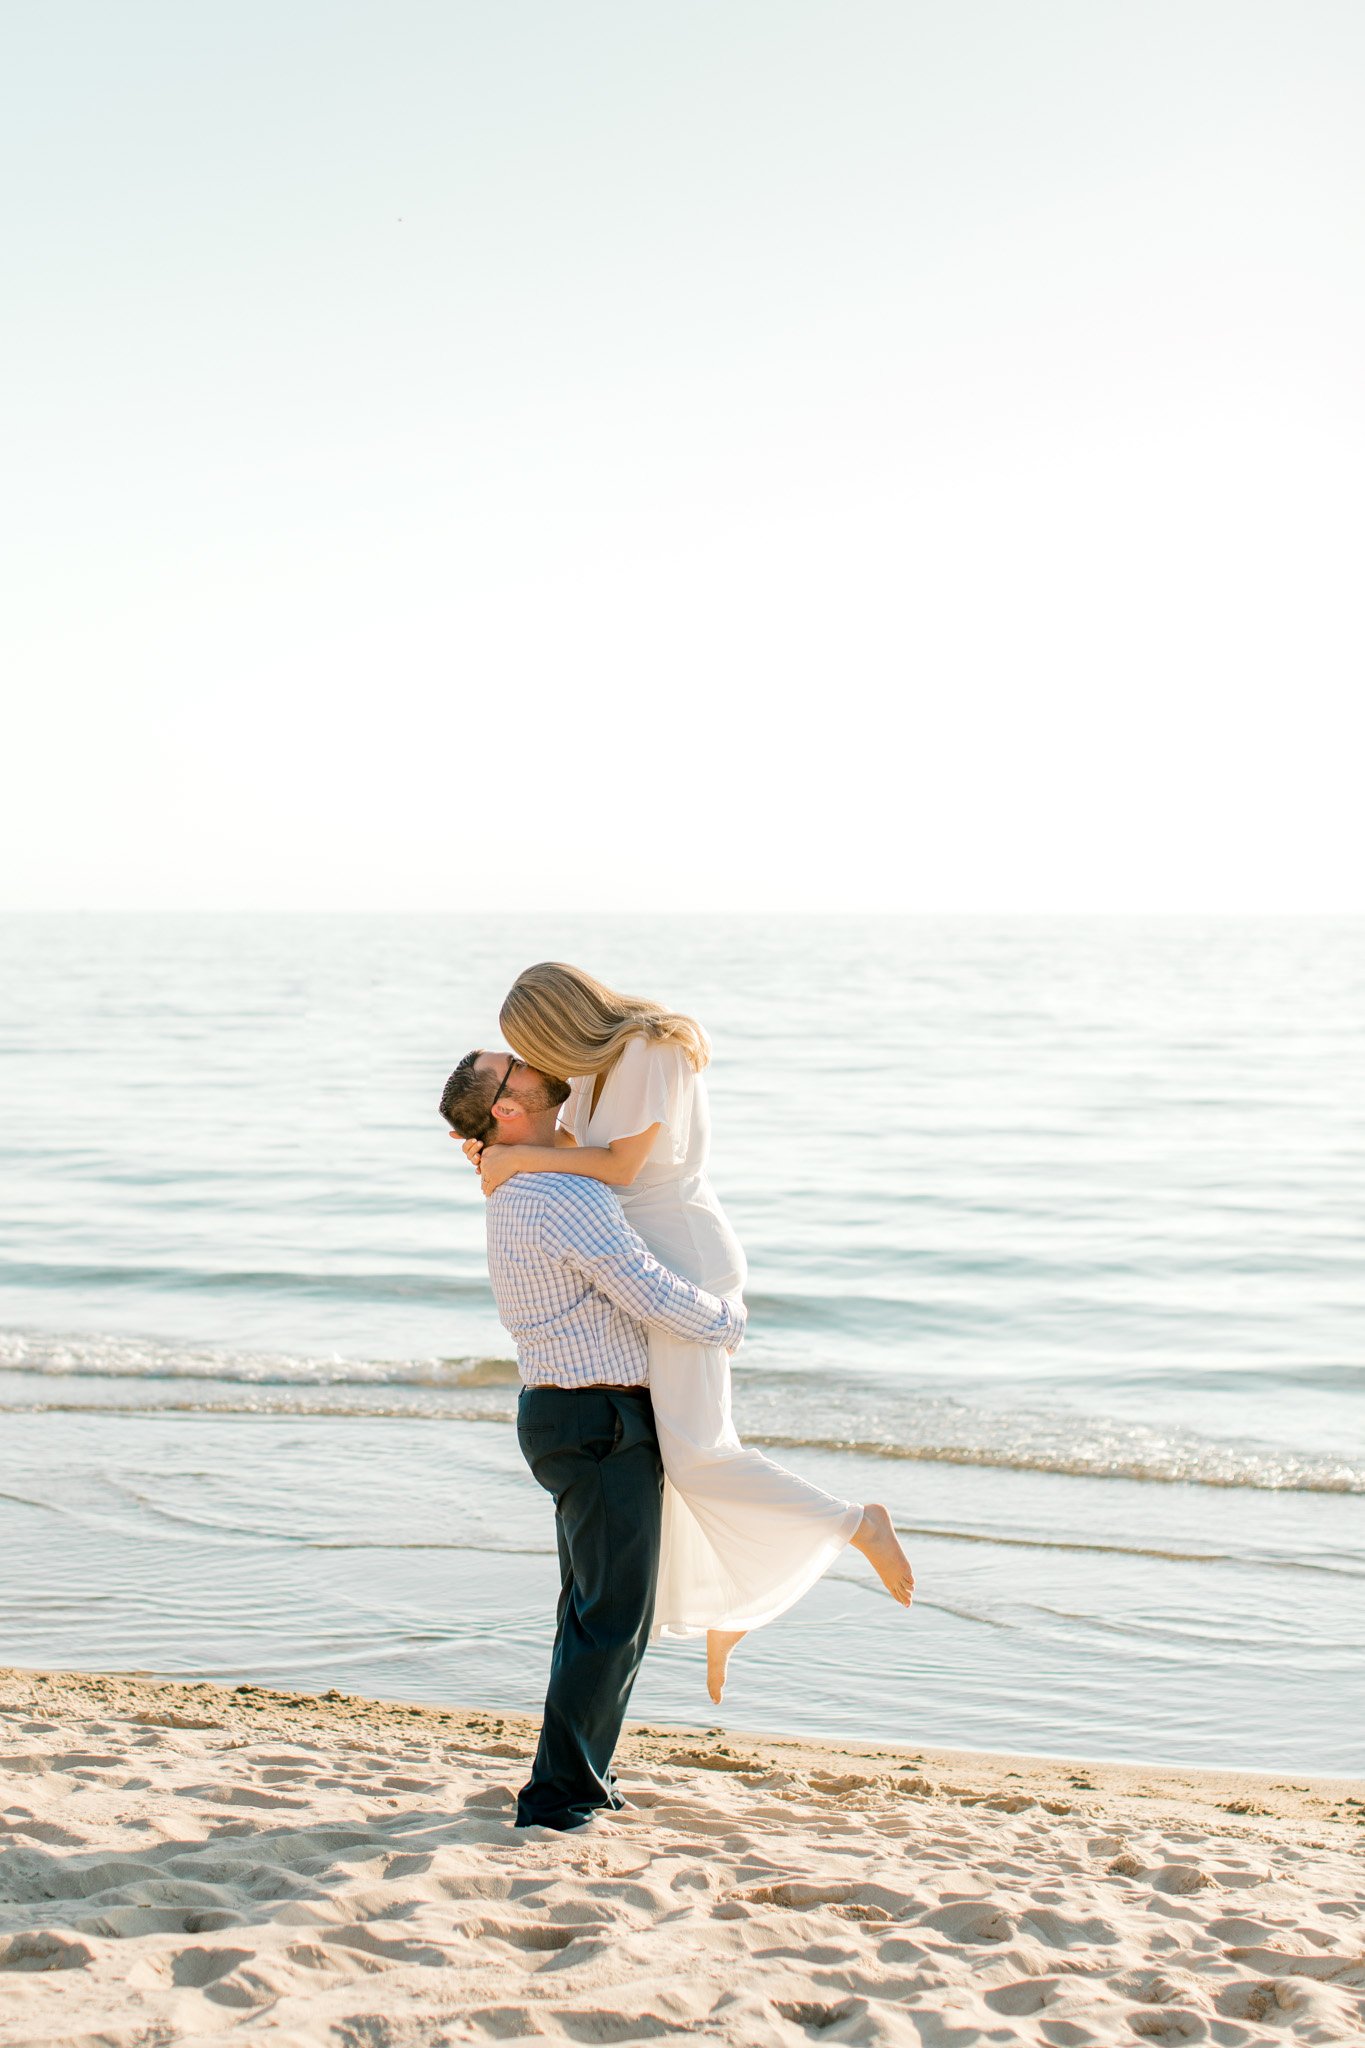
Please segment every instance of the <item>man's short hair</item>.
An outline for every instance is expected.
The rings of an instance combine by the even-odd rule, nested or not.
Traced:
[[[440,1114],[461,1138],[486,1141],[492,1124],[491,1105],[499,1091],[500,1077],[497,1072],[478,1069],[481,1050],[475,1049],[463,1057],[447,1080],[439,1105]],[[529,1068],[541,1085],[543,1099],[538,1108],[556,1107],[569,1098],[570,1089],[567,1083]]]
[[[439,1112],[460,1138],[482,1138],[490,1121],[490,1105],[497,1086],[497,1076],[478,1071],[479,1050],[474,1050],[463,1056],[447,1080],[439,1104]]]

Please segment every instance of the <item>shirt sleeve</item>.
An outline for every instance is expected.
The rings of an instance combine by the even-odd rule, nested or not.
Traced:
[[[732,1353],[739,1349],[747,1322],[746,1307],[709,1294],[662,1265],[626,1221],[617,1202],[599,1182],[567,1178],[564,1198],[545,1209],[541,1223],[541,1248],[551,1258],[580,1275],[626,1313],[642,1323],[662,1328],[686,1342],[719,1346]]]
[[[609,1113],[609,1123],[596,1141],[605,1143],[639,1134],[655,1124],[662,1125],[651,1156],[678,1164],[686,1158],[695,1076],[681,1047],[673,1043],[658,1043],[638,1033],[627,1040],[610,1074],[610,1093],[602,1105]]]

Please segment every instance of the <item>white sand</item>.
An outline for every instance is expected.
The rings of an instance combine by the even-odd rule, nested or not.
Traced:
[[[527,2038],[604,2042],[1004,2044],[1365,2042],[1365,1788],[1337,1781],[1165,1771],[635,1731],[623,1749],[623,1786],[638,1805],[605,1828],[570,1837],[512,1830],[512,1800],[535,1729],[524,1719],[126,1679],[0,1673],[0,2043],[31,2048],[76,2042],[130,2048],[243,2040],[380,2048]]]

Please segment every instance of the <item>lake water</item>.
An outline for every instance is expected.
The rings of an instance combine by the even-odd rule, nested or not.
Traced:
[[[905,1617],[852,1552],[797,1610],[741,1646],[724,1709],[709,1707],[694,1645],[651,1651],[632,1709],[638,1717],[960,1746],[1343,1772],[1365,1765],[1365,925],[1363,920],[537,918],[11,917],[0,921],[0,1619],[8,1663],[200,1675],[536,1710],[543,1688],[556,1577],[550,1506],[523,1469],[511,1430],[516,1378],[485,1280],[481,1195],[434,1110],[446,1072],[471,1043],[495,1043],[500,995],[528,961],[561,957],[698,1014],[712,1034],[713,1180],[749,1251],[752,1330],[736,1367],[735,1417],[745,1435],[837,1493],[889,1503],[916,1567],[920,1593]]]

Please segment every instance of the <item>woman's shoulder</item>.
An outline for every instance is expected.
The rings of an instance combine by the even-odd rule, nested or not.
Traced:
[[[664,1066],[671,1071],[679,1064],[689,1073],[693,1071],[683,1047],[675,1040],[657,1039],[642,1031],[631,1034],[623,1044],[616,1065],[631,1063],[638,1065],[653,1064]]]
[[[609,1072],[600,1100],[599,1119],[610,1127],[611,1137],[626,1137],[656,1124],[667,1126],[675,1139],[688,1122],[695,1075],[680,1045],[652,1039],[642,1032],[629,1037]]]
[[[637,1033],[627,1040],[612,1071],[613,1075],[619,1074],[623,1092],[632,1086],[650,1086],[665,1089],[670,1100],[690,1093],[698,1077],[683,1047],[677,1041],[654,1039],[643,1033]]]

